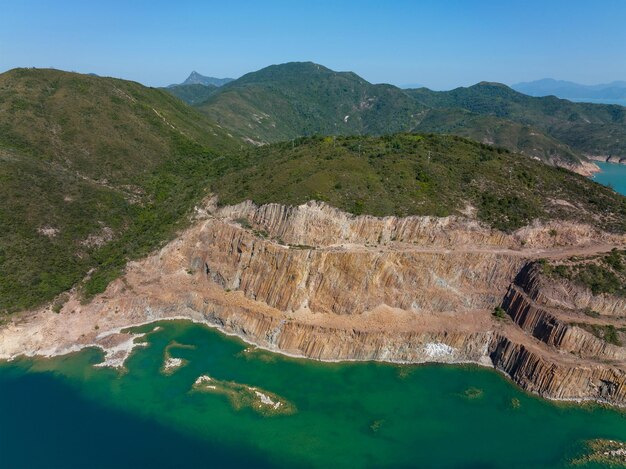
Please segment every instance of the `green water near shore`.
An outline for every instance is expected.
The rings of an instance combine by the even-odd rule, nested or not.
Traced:
[[[568,467],[569,459],[581,451],[582,441],[598,437],[626,440],[626,414],[594,405],[558,405],[524,393],[495,371],[471,366],[399,366],[376,363],[325,363],[293,359],[250,348],[244,343],[199,325],[183,322],[163,322],[160,329],[146,335],[147,347],[137,348],[128,361],[126,373],[92,366],[103,358],[100,351],[91,350],[52,359],[20,360],[0,366],[0,467],[436,467],[539,468]],[[295,412],[282,415],[264,414],[247,405],[237,409],[225,394],[192,391],[193,383],[203,374],[221,382],[236,383],[270,392],[294,406]],[[194,347],[170,347],[168,353],[187,362],[169,375],[162,372],[165,350],[174,341]],[[154,324],[139,329],[152,332]]]
[[[602,184],[610,186],[617,192],[626,195],[626,165],[622,164],[595,162],[600,168],[602,172],[595,174],[592,179]]]

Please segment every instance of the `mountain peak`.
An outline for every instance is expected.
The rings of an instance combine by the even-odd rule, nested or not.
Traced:
[[[357,81],[360,83],[367,83],[365,80],[352,72],[336,72],[322,65],[309,61],[307,62],[290,62],[279,64],[275,64],[247,74],[238,79],[235,83],[239,85],[255,83],[275,84],[280,83],[284,86],[289,82],[289,86],[301,87],[303,83],[319,82],[320,79],[328,79],[333,80],[339,78],[344,80]]]
[[[494,87],[497,87],[505,89],[510,89],[507,85],[497,82],[481,81],[474,86]]]
[[[192,84],[208,85],[221,86],[235,79],[231,78],[219,78],[201,75],[201,74],[194,70],[182,84],[185,85],[194,85]]]

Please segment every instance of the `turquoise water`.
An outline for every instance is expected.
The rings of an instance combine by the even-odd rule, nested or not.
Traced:
[[[540,468],[569,467],[568,461],[581,451],[583,441],[592,438],[626,439],[626,414],[594,405],[582,406],[556,404],[525,394],[495,371],[469,366],[400,366],[372,363],[324,363],[292,359],[250,348],[243,342],[187,322],[166,322],[159,331],[147,334],[148,347],[138,348],[128,360],[126,373],[92,367],[103,355],[95,349],[47,360],[21,360],[0,366],[0,467],[359,467]],[[263,415],[251,407],[240,407],[226,395],[191,390],[199,375],[209,375],[217,380],[252,386],[292,403],[297,411],[289,415]],[[188,362],[168,376],[161,369],[166,353]],[[165,349],[175,341],[192,347]],[[139,329],[149,332],[153,325]]]
[[[596,181],[602,184],[611,186],[616,192],[626,195],[626,165],[621,164],[597,162],[595,163],[601,168],[602,172],[596,174],[593,178]]]

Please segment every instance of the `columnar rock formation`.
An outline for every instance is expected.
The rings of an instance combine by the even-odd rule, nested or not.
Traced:
[[[218,208],[214,201],[198,211],[195,225],[152,257],[129,265],[126,274],[87,306],[72,298],[58,315],[45,309],[22,316],[0,329],[0,358],[21,354],[55,354],[92,344],[108,349],[110,362],[127,351],[129,335],[119,331],[124,327],[166,318],[186,318],[212,325],[267,349],[322,360],[381,360],[395,362],[472,362],[498,368],[527,390],[555,399],[593,399],[626,405],[626,348],[606,342],[584,329],[586,324],[625,326],[626,307],[624,299],[593,295],[581,288],[545,279],[532,261],[539,258],[591,254],[626,245],[626,238],[602,233],[587,226],[559,224],[557,237],[551,225],[527,227],[511,235],[485,228],[475,221],[461,218],[397,217],[355,217],[318,202],[292,208],[274,204],[258,207],[250,203]],[[507,316],[502,320],[492,315],[495,307],[502,306]],[[593,319],[582,311],[589,306],[601,314]]]

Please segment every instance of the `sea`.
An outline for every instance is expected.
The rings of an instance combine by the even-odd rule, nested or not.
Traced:
[[[0,365],[0,466],[8,468],[265,468],[313,467],[318,468],[438,467],[450,468],[565,468],[585,451],[585,441],[596,438],[626,440],[626,413],[594,404],[555,403],[524,392],[498,372],[477,366],[421,365],[398,365],[369,362],[324,363],[287,357],[264,351],[204,326],[183,321],[165,321],[135,329],[147,333],[144,346],[136,348],[123,370],[95,367],[104,357],[97,348],[50,359],[20,359]],[[234,394],[197,391],[193,385],[201,375],[236,389],[238,384],[291,404],[294,410],[287,414],[262,413],[253,405],[242,405]],[[165,373],[164,360],[178,357],[182,366]]]
[[[626,195],[626,165],[613,163],[599,162],[594,162],[601,168],[601,172],[595,174],[593,178],[596,182],[612,187],[617,192]]]

